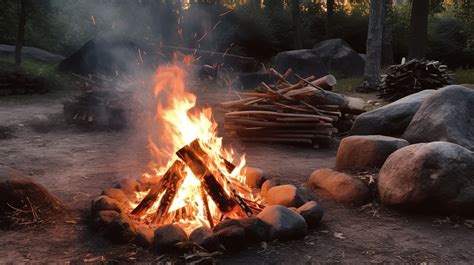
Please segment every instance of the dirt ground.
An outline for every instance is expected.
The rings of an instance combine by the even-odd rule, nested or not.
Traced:
[[[131,130],[119,132],[109,131],[85,131],[61,122],[62,97],[34,96],[0,99],[0,129],[7,132],[0,135],[0,166],[10,166],[28,174],[62,200],[69,208],[70,215],[63,220],[45,227],[37,227],[8,231],[0,231],[0,262],[108,262],[157,262],[176,261],[177,258],[155,254],[132,245],[120,246],[112,245],[88,230],[86,220],[91,200],[104,189],[112,186],[123,177],[138,177],[145,169],[149,158],[145,141]],[[457,218],[442,216],[423,216],[398,212],[371,204],[361,207],[344,206],[318,199],[325,210],[324,222],[319,228],[310,231],[305,239],[291,242],[272,242],[267,245],[257,245],[241,252],[224,254],[216,261],[227,264],[307,264],[323,262],[366,263],[401,262],[474,263],[474,231]],[[278,176],[290,183],[304,185],[312,171],[321,167],[334,166],[335,149],[321,150],[305,147],[263,144],[253,144],[241,145],[233,143],[240,150],[245,151],[250,165],[262,168],[271,176]],[[212,103],[223,98],[227,95],[212,92],[201,93],[200,99],[201,103]]]

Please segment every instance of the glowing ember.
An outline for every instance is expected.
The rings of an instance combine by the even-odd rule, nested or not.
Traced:
[[[233,162],[234,153],[232,149],[225,149],[222,145],[222,138],[217,137],[217,123],[213,120],[210,108],[195,111],[196,96],[185,90],[185,82],[186,72],[183,65],[174,64],[161,66],[156,71],[153,90],[155,109],[151,123],[153,130],[150,134],[149,141],[149,149],[153,158],[152,164],[153,174],[146,174],[147,179],[162,178],[166,171],[178,160],[177,151],[197,139],[206,155],[203,159],[207,169],[215,175],[218,182],[228,196],[235,195],[245,201],[257,202],[262,200],[248,188],[244,184],[245,177],[242,170],[245,164],[244,156],[240,157],[240,161],[233,170],[228,161]],[[229,217],[246,217],[246,212],[237,204],[239,210],[226,213],[221,212],[210,195],[204,192],[206,187],[202,187],[202,176],[196,177],[187,165],[181,175],[185,179],[178,189],[164,219],[169,223],[175,222],[180,224],[188,233],[197,227],[215,224],[221,219],[223,214]],[[152,206],[139,216],[146,223],[153,225],[159,225],[154,218],[165,193],[161,192]],[[134,210],[150,191],[136,192],[136,201],[129,206]],[[192,57],[185,56],[183,61],[187,64],[192,63]]]

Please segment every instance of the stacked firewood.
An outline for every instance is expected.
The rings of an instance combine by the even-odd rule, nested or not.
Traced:
[[[73,123],[83,125],[119,129],[126,126],[128,118],[131,113],[130,102],[133,97],[132,92],[116,83],[102,76],[96,75],[90,75],[86,77],[74,74],[73,75],[80,80],[82,85],[81,87],[82,93],[71,98],[63,102],[63,112],[67,121]]]
[[[270,85],[262,82],[255,92],[247,92],[239,93],[242,99],[221,103],[220,106],[225,110],[225,131],[227,137],[237,137],[243,141],[264,142],[296,143],[309,144],[316,146],[325,145],[338,131],[334,123],[341,119],[350,119],[352,115],[363,113],[364,100],[346,96],[326,90],[335,85],[336,81],[333,76],[327,76],[317,79],[313,76],[303,78],[295,74],[294,76],[300,81],[296,83],[287,82],[287,77],[293,74],[290,68],[284,75],[273,69],[269,70],[275,77],[276,82]]]
[[[403,64],[397,65],[393,65],[386,69],[378,89],[379,91],[379,97],[389,101],[394,101],[414,93],[427,89],[437,89],[450,84],[453,82],[452,78],[453,74],[448,70],[446,65],[442,65],[440,62],[436,61],[423,60],[413,59]]]
[[[40,77],[25,73],[19,72],[13,72],[9,73],[0,73],[0,96],[16,95],[27,94],[33,94],[40,93],[38,94],[46,93],[48,90],[45,78]]]

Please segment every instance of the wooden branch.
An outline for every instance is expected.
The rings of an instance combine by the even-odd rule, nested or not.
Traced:
[[[176,152],[176,153],[184,162],[191,170],[194,174],[200,181],[202,186],[213,200],[221,212],[226,215],[238,212],[238,206],[234,199],[229,196],[222,185],[206,165],[210,161],[205,161],[205,158],[199,155],[205,151],[201,150],[196,150],[190,145],[185,146]]]
[[[332,89],[337,83],[337,82],[336,78],[332,75],[326,75],[314,81],[310,82],[310,83],[314,85],[322,88],[325,90],[332,90]]]
[[[183,162],[176,160],[170,167],[162,177],[158,184],[154,185],[145,197],[140,203],[131,213],[131,214],[139,217],[145,214],[149,208],[151,208],[158,198],[158,196],[164,192],[167,188],[173,185],[172,182],[181,177],[184,166]]]

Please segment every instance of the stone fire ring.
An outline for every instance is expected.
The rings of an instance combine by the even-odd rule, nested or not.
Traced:
[[[251,188],[258,189],[265,200],[266,206],[258,215],[240,219],[226,219],[218,223],[211,229],[207,227],[199,227],[188,235],[178,224],[166,224],[153,229],[143,223],[132,218],[129,214],[131,210],[130,202],[135,199],[135,192],[146,191],[153,185],[147,177],[136,180],[128,178],[123,179],[113,188],[106,189],[91,202],[91,226],[93,230],[113,243],[118,244],[134,243],[144,248],[159,252],[177,251],[184,246],[198,247],[209,252],[214,251],[233,251],[242,249],[249,245],[264,241],[279,240],[290,240],[304,238],[309,228],[313,228],[319,224],[323,216],[323,210],[317,202],[308,200],[305,191],[292,185],[280,185],[279,179],[266,177],[261,169],[248,167],[246,175],[246,184]]]

